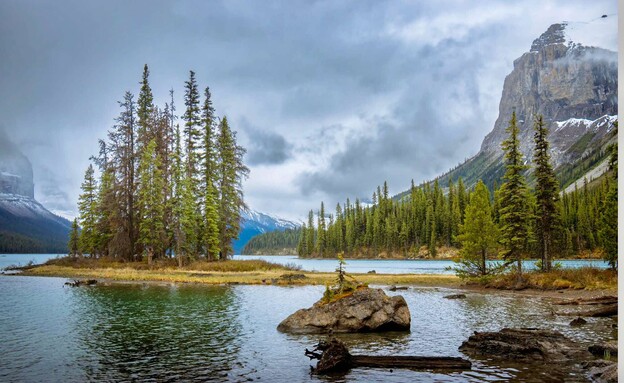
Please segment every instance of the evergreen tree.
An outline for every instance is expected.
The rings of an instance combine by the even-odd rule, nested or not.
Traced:
[[[617,143],[611,146],[610,166],[612,181],[610,183],[608,192],[602,202],[600,220],[600,228],[599,235],[602,240],[604,249],[604,258],[609,264],[611,268],[615,270],[618,264],[618,194]]]
[[[94,169],[91,163],[85,173],[84,181],[81,186],[82,192],[79,197],[78,205],[80,225],[83,228],[80,236],[80,252],[84,254],[88,254],[92,257],[96,257],[97,239],[97,233],[96,229],[98,215],[97,210],[97,186],[94,174]]]
[[[165,227],[164,204],[164,180],[161,169],[161,162],[160,158],[156,152],[156,143],[153,138],[148,144],[144,151],[140,160],[138,171],[139,175],[139,186],[137,204],[141,212],[141,216],[139,222],[139,236],[138,241],[143,247],[148,260],[148,264],[151,264],[154,256],[163,256],[165,250],[164,246],[166,238]]]
[[[152,119],[153,113],[155,108],[153,102],[153,96],[151,88],[149,84],[149,69],[147,63],[144,66],[139,96],[137,102],[138,134],[139,149],[142,153],[143,150],[151,140],[155,138],[152,129],[153,120]],[[140,158],[141,153],[139,155]]]
[[[490,271],[486,262],[489,254],[495,249],[498,237],[498,229],[493,221],[490,203],[490,195],[488,189],[480,179],[474,191],[470,196],[470,201],[466,208],[464,224],[460,225],[460,234],[458,238],[462,246],[461,251],[461,266],[459,274],[468,276],[485,275]]]
[[[200,97],[194,71],[190,71],[189,80],[185,82],[185,93],[184,98],[186,109],[183,118],[185,121],[184,133],[186,138],[186,153],[187,177],[192,180],[198,176],[199,156],[198,148],[200,147],[201,134],[200,130],[201,124]],[[197,186],[193,185],[194,189]]]
[[[214,130],[214,110],[211,99],[211,95],[208,86],[205,90],[205,101],[202,109],[203,115],[204,132],[203,137],[204,141],[203,145],[204,149],[203,160],[203,173],[204,209],[202,238],[207,258],[212,259],[218,259],[220,251],[219,234],[218,196],[216,184],[217,179],[216,175],[217,167],[215,163],[216,153],[214,142],[215,133]]]
[[[219,125],[219,133],[217,139],[217,147],[218,157],[220,161],[219,166],[219,186],[220,190],[219,217],[219,239],[221,251],[220,255],[220,259],[226,259],[233,254],[232,241],[238,238],[241,218],[240,213],[245,206],[243,198],[242,180],[247,177],[249,170],[243,163],[243,158],[245,150],[236,144],[236,136],[230,129],[227,118],[224,116]]]
[[[317,239],[316,250],[319,256],[322,257],[324,256],[326,248],[326,230],[325,217],[324,204],[325,203],[321,202],[319,213],[318,212]]]
[[[503,142],[502,146],[505,153],[505,161],[506,170],[499,193],[500,202],[501,242],[504,248],[504,259],[516,262],[518,275],[522,274],[522,259],[530,233],[530,218],[528,191],[524,174],[526,167],[523,162],[522,154],[520,150],[518,136],[519,131],[516,121],[516,115],[514,110],[506,132],[510,135],[508,139]]]
[[[75,257],[80,254],[80,236],[77,218],[75,218],[72,223],[70,234],[69,242],[68,243],[69,255]]]
[[[553,245],[556,233],[560,223],[560,212],[558,208],[559,192],[559,186],[550,160],[549,147],[549,143],[547,139],[548,131],[544,123],[542,114],[536,117],[534,125],[535,132],[534,137],[535,146],[534,155],[535,170],[534,174],[536,182],[535,191],[535,195],[537,204],[536,215],[536,230],[543,271],[550,271],[552,255],[554,249]]]

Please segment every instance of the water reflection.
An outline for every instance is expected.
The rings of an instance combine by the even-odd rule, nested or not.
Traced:
[[[64,279],[21,277],[0,277],[0,381],[281,381],[291,382],[320,381],[332,382],[371,381],[397,382],[414,381],[566,381],[585,380],[585,376],[564,369],[559,371],[548,365],[528,369],[526,365],[475,358],[472,371],[448,373],[421,371],[358,368],[339,376],[318,377],[310,374],[310,362],[302,353],[325,337],[317,335],[291,335],[278,332],[276,328],[280,321],[297,309],[311,306],[323,293],[323,286],[282,287],[274,286],[234,286],[228,287],[128,285],[63,288]],[[588,324],[579,328],[569,327],[571,317],[552,315],[549,299],[494,293],[483,294],[468,292],[466,299],[450,300],[442,297],[459,291],[437,288],[411,288],[388,295],[404,295],[412,313],[411,333],[360,334],[338,334],[354,354],[394,355],[464,356],[457,349],[474,331],[497,331],[504,327],[536,327],[556,330],[585,345],[615,338],[614,320],[606,318],[590,318]]]
[[[91,381],[112,380],[203,380],[225,378],[233,368],[240,345],[240,326],[238,322],[238,306],[235,295],[230,288],[107,286],[94,288],[72,289],[76,299],[72,316],[78,319],[74,324],[79,343],[84,350],[77,363],[86,367],[86,378]]]

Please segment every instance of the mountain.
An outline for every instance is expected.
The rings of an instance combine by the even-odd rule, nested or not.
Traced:
[[[256,235],[273,231],[283,231],[287,229],[296,229],[302,225],[299,223],[287,220],[249,209],[245,209],[242,213],[242,217],[241,230],[239,235],[239,239],[234,242],[234,254],[240,254],[242,249],[249,240]]]
[[[473,186],[480,178],[491,188],[504,174],[503,153],[500,144],[508,137],[505,131],[514,109],[517,116],[521,149],[527,161],[531,162],[533,154],[533,124],[535,115],[541,114],[548,125],[552,159],[563,188],[607,161],[606,146],[617,141],[617,131],[614,127],[618,112],[617,99],[618,72],[617,63],[617,53],[597,47],[584,45],[571,37],[579,32],[576,27],[571,27],[567,22],[553,25],[532,43],[530,50],[514,61],[514,69],[505,79],[499,106],[499,114],[493,129],[484,139],[479,152],[467,161],[438,178],[440,184],[446,186],[449,180],[456,181],[461,176],[467,186]],[[600,28],[599,24],[591,27]]]
[[[27,157],[23,155],[15,145],[9,141],[5,134],[0,132],[0,253],[65,253],[67,249],[68,234],[71,226],[70,222],[52,213],[34,199],[34,189],[32,165]]]

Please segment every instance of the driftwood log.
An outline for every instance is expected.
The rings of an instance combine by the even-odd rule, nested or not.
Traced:
[[[571,299],[565,300],[560,300],[553,303],[555,305],[591,305],[618,304],[618,296],[600,296],[602,297],[590,298],[581,298],[570,300]]]
[[[613,304],[605,305],[602,307],[591,310],[582,311],[566,312],[559,312],[555,314],[559,315],[569,316],[588,317],[607,317],[616,316],[618,313],[618,304],[617,303]]]
[[[384,368],[404,368],[424,370],[438,369],[451,370],[467,370],[471,369],[471,362],[465,359],[457,357],[438,357],[416,356],[380,356],[358,355],[351,355],[343,342],[334,338],[327,342],[321,341],[312,351],[305,349],[305,355],[312,359],[318,359],[317,367],[313,371],[319,374],[335,372],[345,372],[352,368],[361,367]]]

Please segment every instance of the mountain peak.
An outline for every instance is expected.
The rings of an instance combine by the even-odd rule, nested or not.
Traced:
[[[538,52],[544,47],[548,45],[557,44],[565,44],[567,40],[565,31],[567,23],[560,23],[552,25],[539,37],[533,41],[530,51],[533,52]]]

